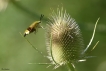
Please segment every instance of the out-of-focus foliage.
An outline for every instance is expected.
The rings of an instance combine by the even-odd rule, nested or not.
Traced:
[[[95,37],[91,46],[92,48],[99,39],[100,42],[95,49],[89,54],[92,56],[97,56],[94,58],[90,58],[85,62],[80,63],[76,64],[77,66],[77,70],[80,71],[106,71],[106,67],[105,69],[106,63],[106,40],[106,17],[106,1],[104,0],[17,0],[11,0],[9,1],[7,0],[8,4],[6,9],[1,10],[0,15],[0,70],[7,69],[9,69],[9,71],[49,71],[53,70],[53,67],[45,68],[49,65],[39,65],[33,64],[31,65],[27,63],[50,63],[50,61],[46,58],[45,58],[38,53],[31,47],[29,43],[25,41],[19,33],[19,32],[23,33],[28,26],[32,23],[37,20],[39,20],[40,15],[43,14],[45,15],[43,21],[42,25],[45,27],[47,19],[47,18],[51,12],[50,8],[56,10],[59,5],[60,9],[61,7],[65,7],[63,8],[76,20],[80,27],[84,40],[85,46],[85,48],[88,43],[91,37],[93,31],[94,25],[98,17],[100,17],[100,22],[99,20],[96,32]],[[46,55],[47,55],[45,43],[45,30],[41,29],[38,29],[37,33],[28,35],[27,37],[32,44],[40,50]],[[63,66],[64,67],[60,67],[54,71],[67,71],[67,69]]]

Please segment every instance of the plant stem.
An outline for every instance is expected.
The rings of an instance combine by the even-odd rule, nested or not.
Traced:
[[[70,62],[68,63],[67,64],[69,71],[76,71],[75,66],[71,63]]]

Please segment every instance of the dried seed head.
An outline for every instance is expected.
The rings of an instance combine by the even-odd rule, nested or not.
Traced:
[[[83,55],[81,53],[84,49],[82,37],[79,26],[78,25],[73,18],[71,18],[69,14],[66,13],[66,11],[63,11],[63,7],[60,11],[58,8],[56,13],[53,11],[50,18],[49,19],[47,26],[46,32],[47,44],[47,48],[49,55],[51,61],[55,64],[57,63],[59,65],[65,64],[70,62],[72,63],[77,61],[81,59]]]

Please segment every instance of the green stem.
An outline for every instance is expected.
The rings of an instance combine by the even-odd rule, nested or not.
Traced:
[[[33,12],[29,10],[27,9],[29,8],[27,8],[21,4],[21,3],[14,0],[11,0],[11,1],[15,7],[22,11],[33,18],[34,19],[39,18],[39,14],[37,12]],[[47,18],[46,17],[42,20],[47,21]]]
[[[69,71],[76,71],[76,70],[73,64],[69,62],[68,64],[67,62],[67,64]]]

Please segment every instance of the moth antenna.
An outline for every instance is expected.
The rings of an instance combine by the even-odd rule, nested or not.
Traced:
[[[87,51],[91,44],[94,38],[96,27],[98,22],[100,18],[98,18],[95,25],[93,33],[89,43],[86,48],[83,52],[82,54],[83,54]]]
[[[44,16],[45,15],[41,14],[40,21],[41,21]],[[40,25],[41,28],[46,29],[44,27]]]
[[[44,16],[44,15],[41,14],[40,21],[41,21]]]

